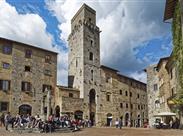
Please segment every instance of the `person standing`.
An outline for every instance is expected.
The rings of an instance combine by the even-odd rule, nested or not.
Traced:
[[[119,122],[119,128],[122,129],[122,119],[120,119]]]
[[[9,111],[5,116],[5,120],[4,118],[5,122],[5,129],[8,130],[8,127],[11,122],[11,116]]]
[[[3,112],[0,118],[1,124],[1,126],[5,126],[5,119],[4,121],[5,117],[4,113]]]
[[[115,124],[116,128],[118,128],[119,124],[118,118],[116,118]]]

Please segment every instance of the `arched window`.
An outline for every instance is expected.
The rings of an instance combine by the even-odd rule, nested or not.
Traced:
[[[161,101],[157,100],[155,102],[155,108],[160,108],[160,102]]]
[[[110,93],[107,93],[106,96],[106,100],[109,101],[110,101],[111,97],[110,99]]]
[[[93,61],[93,53],[91,51],[89,54],[89,60]]]

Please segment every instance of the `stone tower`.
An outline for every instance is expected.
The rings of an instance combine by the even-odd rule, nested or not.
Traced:
[[[76,88],[80,90],[80,98],[84,98],[84,110],[83,112],[84,118],[88,118],[92,120],[93,124],[97,122],[97,106],[100,88],[100,31],[98,27],[96,25],[96,11],[91,8],[85,4],[83,4],[83,5],[74,16],[71,21],[71,34],[70,34],[68,39],[69,45],[69,58],[68,83],[69,87],[71,87]]]

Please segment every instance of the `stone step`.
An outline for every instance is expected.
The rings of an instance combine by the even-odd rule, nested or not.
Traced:
[[[75,128],[58,128],[54,130],[54,132],[61,133],[69,133],[73,132],[73,129]]]
[[[11,131],[19,133],[41,133],[41,131],[39,129],[35,128],[15,128]]]
[[[21,127],[23,128],[16,128],[12,129],[12,132],[21,133],[42,133],[42,131],[37,128],[25,128]],[[71,128],[58,128],[54,130],[54,132],[59,133],[69,133],[81,130],[79,129],[75,130],[73,127]]]

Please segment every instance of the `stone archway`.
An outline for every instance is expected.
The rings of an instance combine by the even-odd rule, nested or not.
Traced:
[[[96,93],[94,89],[91,89],[89,93],[89,109],[90,115],[91,125],[93,126],[95,122],[95,118],[96,108],[96,98],[95,100]]]
[[[105,125],[109,126],[112,126],[112,118],[113,118],[111,113],[108,113],[107,116],[107,124]]]
[[[60,107],[57,105],[55,108],[55,113],[56,117],[60,117]]]
[[[27,115],[27,114],[31,115],[32,111],[32,107],[31,106],[27,104],[22,104],[24,105],[19,106],[19,114],[22,115]]]
[[[129,113],[126,113],[125,116],[125,126],[128,126],[129,124]]]

